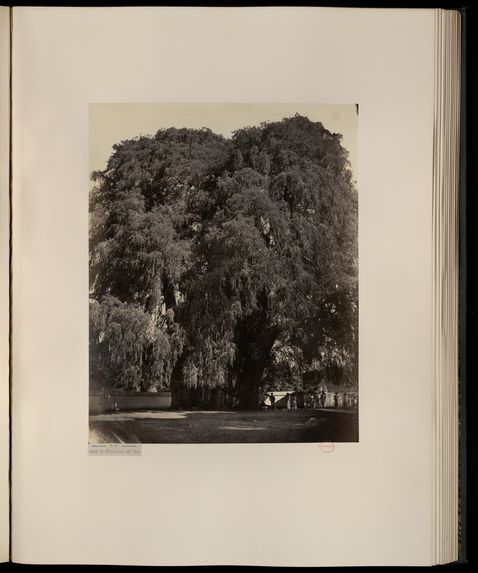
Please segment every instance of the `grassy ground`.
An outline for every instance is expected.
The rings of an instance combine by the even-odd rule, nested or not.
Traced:
[[[321,442],[358,442],[358,417],[356,412],[316,409],[288,410],[247,412],[225,411],[132,411],[90,416],[90,443],[246,443]]]

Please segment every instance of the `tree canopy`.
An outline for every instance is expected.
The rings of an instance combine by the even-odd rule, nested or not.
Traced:
[[[301,373],[314,367],[341,377],[344,383],[356,384],[358,291],[357,286],[357,196],[346,151],[341,144],[341,135],[331,133],[320,124],[298,115],[281,121],[240,129],[229,140],[206,129],[162,129],[153,137],[140,137],[116,144],[105,170],[93,174],[95,185],[90,197],[90,338],[91,374],[106,385],[139,390],[183,387],[225,389],[244,409],[258,406],[263,390],[282,384],[300,384]]]

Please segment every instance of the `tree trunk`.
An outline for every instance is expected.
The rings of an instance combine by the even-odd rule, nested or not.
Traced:
[[[242,370],[239,380],[239,385],[238,408],[242,410],[254,410],[259,409],[260,405],[262,376],[265,368],[265,363],[256,361],[254,362],[249,362]]]
[[[243,319],[237,326],[235,340],[238,350],[239,361],[236,365],[239,377],[239,393],[238,397],[239,401],[238,408],[250,410],[259,409],[261,405],[263,376],[266,369],[270,363],[272,349],[279,332],[278,328],[269,324],[268,313],[268,299],[265,287],[257,296],[258,307],[255,312]]]

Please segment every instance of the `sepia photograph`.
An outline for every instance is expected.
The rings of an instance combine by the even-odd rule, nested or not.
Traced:
[[[359,319],[358,200],[357,168],[359,108],[358,104],[213,104],[97,103],[89,108],[90,169],[89,178],[89,444],[359,442],[358,323]]]

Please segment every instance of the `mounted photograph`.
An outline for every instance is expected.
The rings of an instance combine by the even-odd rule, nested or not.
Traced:
[[[358,192],[357,173],[359,105],[355,104],[212,104],[98,103],[89,108],[89,444],[359,442],[358,323]]]

